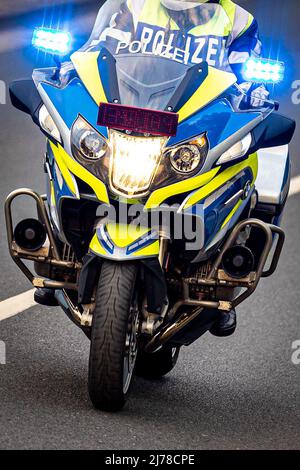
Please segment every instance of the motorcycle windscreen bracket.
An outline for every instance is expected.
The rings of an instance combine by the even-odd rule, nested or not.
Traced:
[[[101,103],[99,107],[98,122],[97,124],[108,128],[158,136],[172,137],[176,136],[178,127],[179,115],[175,113],[148,109],[109,103]]]

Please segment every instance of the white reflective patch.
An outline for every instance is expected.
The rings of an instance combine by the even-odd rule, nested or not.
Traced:
[[[244,63],[245,62],[250,58],[250,54],[247,52],[240,52],[234,51],[230,54],[229,59],[229,63],[232,64]]]
[[[127,6],[130,11],[131,11],[133,18],[134,26],[136,30],[139,20],[139,18],[145,3],[145,0],[127,0]]]
[[[246,10],[241,7],[237,5],[236,4],[236,9],[233,27],[232,34],[233,40],[235,40],[243,31],[246,27],[251,16]]]
[[[258,41],[254,49],[254,52],[259,58],[262,52],[262,43],[259,41]]]
[[[57,180],[60,190],[62,190],[63,184],[64,181],[60,170],[57,164],[55,162],[55,171],[57,178]]]
[[[5,300],[0,302],[0,322],[4,320],[12,317],[36,305],[34,298],[34,293],[35,289],[28,291],[16,296]]]
[[[112,28],[107,28],[101,35],[99,39],[100,40],[94,40],[93,42],[93,46],[95,46],[101,42],[105,42],[107,40],[107,36],[108,36],[119,41],[129,43],[131,38],[131,33],[129,32],[125,32],[118,29]]]

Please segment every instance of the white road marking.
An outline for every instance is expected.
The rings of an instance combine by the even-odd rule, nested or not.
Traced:
[[[7,319],[27,310],[36,305],[33,296],[35,290],[33,289],[13,297],[0,302],[0,321]]]

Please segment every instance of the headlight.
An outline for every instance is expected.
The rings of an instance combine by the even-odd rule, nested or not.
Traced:
[[[61,143],[62,143],[62,141],[60,133],[57,127],[49,113],[45,105],[42,105],[39,112],[39,119],[40,125],[43,130],[57,141]]]
[[[217,165],[220,165],[242,157],[246,155],[251,145],[252,141],[252,137],[250,133],[244,138],[238,142],[234,145],[228,150],[224,153],[222,155],[217,162]]]
[[[146,194],[155,176],[162,154],[163,148],[167,140],[165,137],[137,137],[125,134],[115,131],[110,131],[110,138],[111,153],[110,164],[110,182],[111,186],[116,192],[130,196],[141,196]]]
[[[186,174],[194,171],[202,166],[207,155],[208,147],[207,139],[204,135],[193,141],[172,148],[166,151],[164,155],[170,159],[171,164],[175,171]]]
[[[89,161],[93,161],[98,160],[105,155],[108,148],[107,141],[93,128],[81,117],[79,117],[74,124],[72,130],[72,149],[74,156],[80,159],[80,157],[85,159]]]

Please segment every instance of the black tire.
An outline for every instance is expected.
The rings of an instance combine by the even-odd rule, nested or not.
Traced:
[[[136,363],[136,375],[148,379],[152,379],[156,380],[161,378],[170,372],[175,366],[177,362],[180,350],[180,347],[173,347],[169,345],[165,345],[158,351],[152,354],[145,353],[144,351],[139,351]]]
[[[132,311],[133,295],[135,290],[137,270],[137,266],[132,263],[121,263],[104,261],[102,267],[100,276],[96,302],[96,308],[94,312],[92,328],[89,367],[89,392],[92,403],[98,409],[105,411],[119,411],[125,404],[133,374],[132,370],[129,383],[124,383],[126,372],[125,361],[127,348],[126,344],[133,315]],[[128,362],[128,369],[132,364]]]

